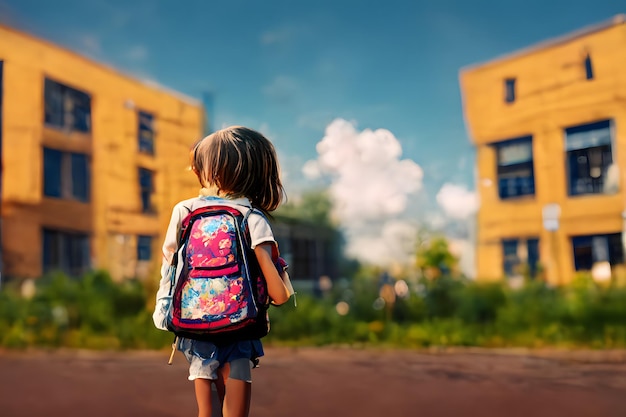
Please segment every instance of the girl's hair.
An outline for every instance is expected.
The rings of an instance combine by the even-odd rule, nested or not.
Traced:
[[[232,198],[247,197],[253,206],[258,208],[267,213],[278,208],[284,197],[284,191],[279,174],[279,165],[275,149],[271,142],[259,132],[245,127],[235,126],[217,131],[198,141],[192,149],[191,160],[191,167],[198,177],[201,185],[208,188],[215,187],[220,193]]]

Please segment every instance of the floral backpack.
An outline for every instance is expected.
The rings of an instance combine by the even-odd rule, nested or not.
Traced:
[[[261,272],[256,256],[251,248],[247,219],[252,210],[248,210],[245,215],[237,209],[230,206],[213,206],[201,207],[191,211],[183,221],[179,241],[179,249],[182,253],[183,269],[177,274],[179,256],[174,255],[170,275],[172,302],[167,319],[167,329],[179,336],[200,340],[208,340],[216,343],[261,338],[269,332],[268,308],[270,303],[265,280]]]

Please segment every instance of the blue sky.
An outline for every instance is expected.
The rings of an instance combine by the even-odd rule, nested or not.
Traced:
[[[0,22],[7,24],[89,56],[141,78],[147,78],[196,98],[206,91],[213,92],[215,125],[243,124],[263,131],[275,142],[288,172],[292,191],[308,185],[297,173],[307,160],[316,158],[315,146],[324,136],[325,129],[336,117],[355,122],[357,129],[388,129],[402,145],[402,158],[413,160],[423,171],[423,186],[418,202],[436,210],[435,195],[446,182],[473,188],[473,151],[465,131],[458,80],[459,69],[606,20],[626,10],[626,3],[619,9],[617,0],[490,1],[486,0],[388,1],[325,0],[307,1],[279,0],[182,1],[114,0],[0,0]]]

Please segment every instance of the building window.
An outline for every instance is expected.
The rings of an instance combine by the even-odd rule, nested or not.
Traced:
[[[146,153],[152,155],[154,154],[154,118],[152,114],[140,111],[138,113],[138,147],[140,152]]]
[[[539,240],[536,238],[528,238],[526,239],[505,239],[502,241],[503,261],[503,271],[507,277],[527,276],[531,278],[535,277],[538,271],[539,257]]]
[[[592,62],[591,58],[589,54],[587,54],[584,61],[584,65],[585,69],[586,77],[587,80],[591,80],[594,78]]]
[[[139,168],[139,180],[140,194],[142,209],[143,213],[154,213],[154,208],[152,204],[152,196],[154,192],[154,173],[147,169],[143,168]]]
[[[514,78],[508,78],[504,80],[505,98],[505,102],[508,103],[513,103],[516,99],[516,79]]]
[[[88,158],[86,154],[64,152],[57,150],[43,147],[43,187],[45,196],[50,197],[79,200],[77,201],[88,202],[90,198],[90,170]]]
[[[495,144],[497,155],[498,192],[501,199],[513,198],[528,195],[535,195],[535,190],[532,145],[532,135],[500,142]]]
[[[598,122],[565,129],[566,137],[566,147],[568,170],[568,187],[569,195],[576,195],[605,193],[605,186],[611,186],[607,181],[607,173],[612,164],[612,137],[610,120]]]
[[[54,271],[61,271],[72,276],[78,276],[83,274],[90,269],[90,256],[89,235],[82,233],[74,233],[48,229],[43,229],[43,269],[45,274]]]
[[[137,238],[137,261],[150,261],[152,258],[152,236],[139,235]]]
[[[45,104],[44,119],[46,125],[69,130],[73,130],[81,132],[91,132],[91,97],[86,93],[69,87],[46,78],[44,85],[44,100]]]
[[[613,233],[615,234],[580,236],[572,237],[572,243],[575,267],[576,271],[585,270],[591,270],[594,263],[607,261],[612,265],[620,264],[624,262],[623,250],[621,233]]]

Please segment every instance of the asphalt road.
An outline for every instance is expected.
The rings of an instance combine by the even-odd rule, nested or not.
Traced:
[[[513,351],[463,350],[442,352],[428,351],[389,351],[342,348],[268,348],[259,368],[253,371],[253,398],[251,417],[323,417],[346,416],[371,417],[413,416],[514,417],[518,416],[549,417],[626,417],[626,351],[599,352]],[[196,416],[192,382],[187,381],[187,368],[183,356],[178,353],[172,366],[166,365],[168,352],[133,352],[43,351],[28,352],[0,351],[0,417],[62,416],[67,417],[137,417]]]

